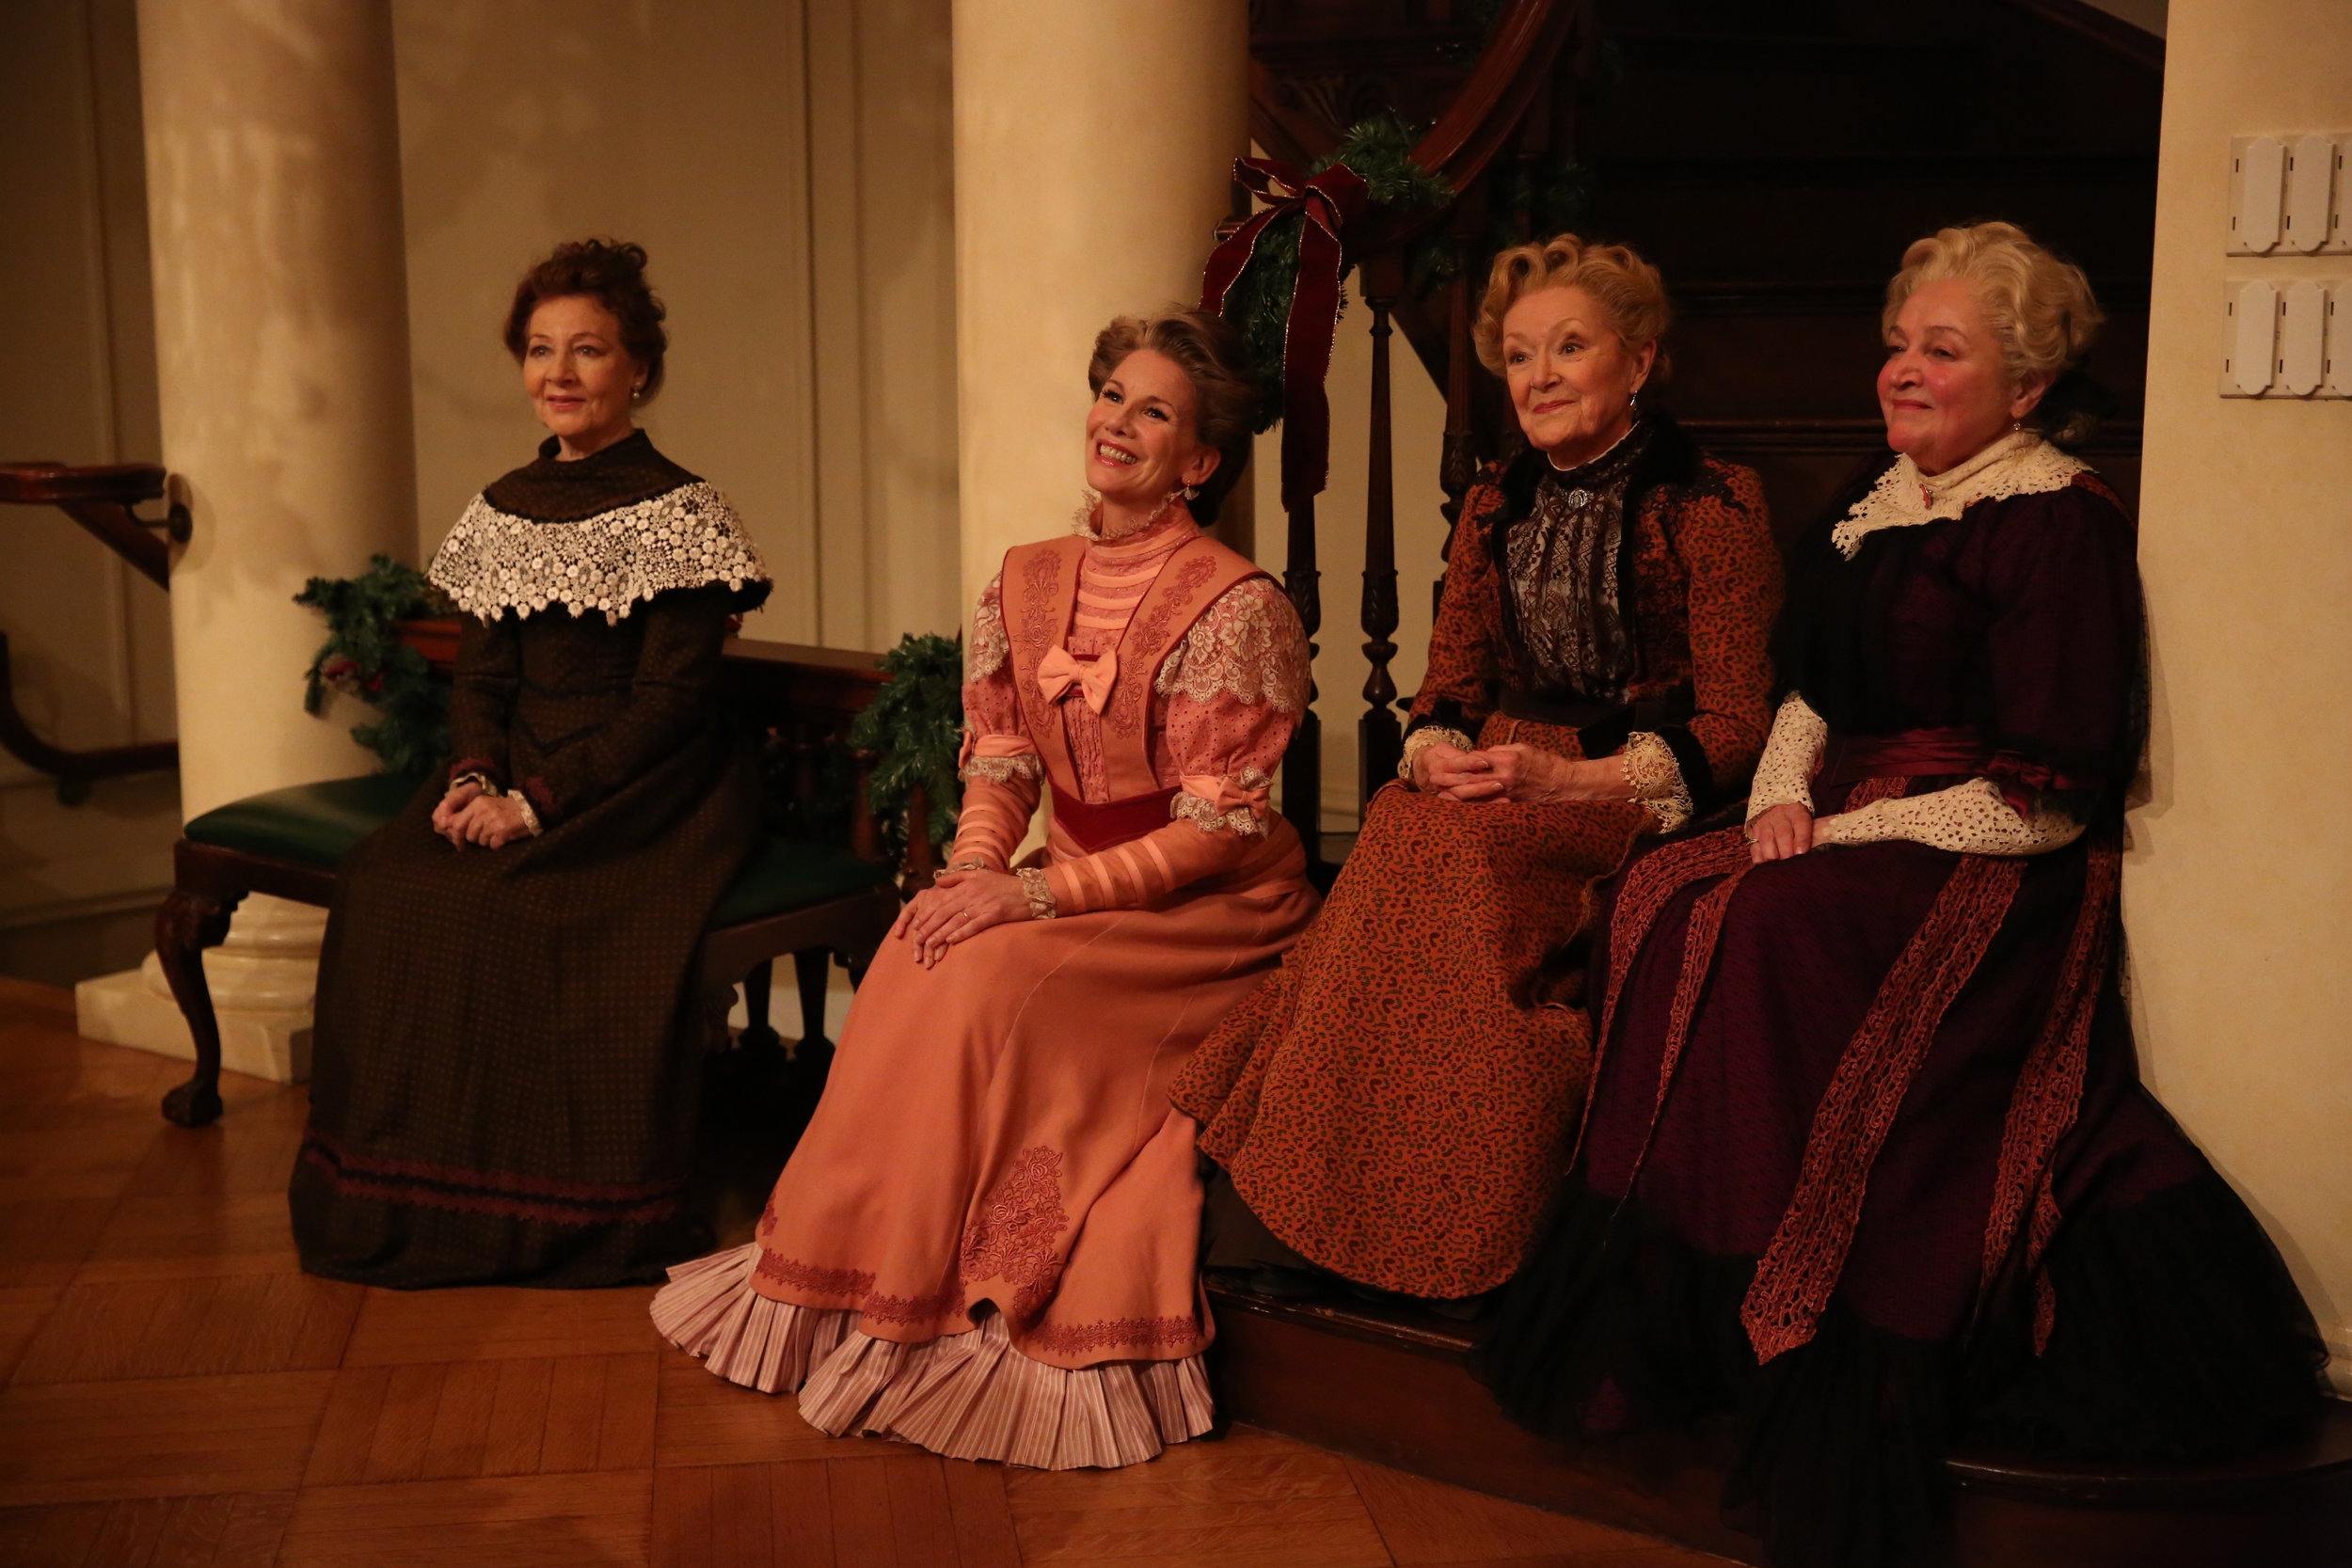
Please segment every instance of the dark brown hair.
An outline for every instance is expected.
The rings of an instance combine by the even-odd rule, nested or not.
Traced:
[[[616,319],[622,348],[645,372],[640,401],[651,401],[662,384],[667,341],[664,307],[645,280],[646,250],[633,243],[593,238],[561,243],[550,255],[532,267],[518,282],[504,327],[503,343],[519,363],[525,354],[532,313],[541,302],[553,298],[579,296],[594,299]]]
[[[1220,316],[1195,309],[1171,309],[1156,316],[1118,316],[1097,335],[1088,374],[1090,389],[1098,394],[1124,358],[1146,347],[1163,355],[1184,372],[1195,391],[1198,440],[1220,452],[1220,461],[1190,509],[1202,522],[1213,521],[1219,504],[1238,481],[1249,456],[1258,391],[1248,373],[1243,341],[1237,329]]]

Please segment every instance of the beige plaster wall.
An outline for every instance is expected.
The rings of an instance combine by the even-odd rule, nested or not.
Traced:
[[[955,431],[947,0],[399,0],[395,7],[417,427],[420,559],[429,555],[475,489],[529,456],[539,436],[498,333],[516,277],[561,238],[612,234],[644,243],[671,317],[670,385],[643,420],[666,452],[726,490],[768,557],[778,589],[748,630],[773,639],[883,647],[903,631],[954,626]]]
[[[2185,0],[2170,8],[2153,297],[2141,553],[2150,608],[2154,669],[2152,803],[2136,815],[2124,894],[2144,1070],[2152,1086],[2258,1211],[2293,1265],[2334,1350],[2340,1387],[2352,1392],[2352,987],[2344,942],[2352,919],[2352,817],[2333,808],[2333,783],[2352,772],[2352,723],[2344,695],[2352,669],[2352,403],[2221,399],[2217,394],[2225,279],[2352,276],[2352,258],[2225,259],[2229,137],[2257,132],[2352,130],[2352,8],[2333,0]]]
[[[51,459],[77,464],[156,460],[159,448],[134,0],[29,0],[0,7],[0,184],[10,199],[9,242],[0,245],[0,461]],[[36,733],[70,749],[169,737],[174,733],[169,616],[167,596],[54,509],[0,508],[0,629],[9,639],[16,701]],[[38,973],[76,962],[55,941],[34,942],[32,929],[151,907],[169,879],[169,847],[180,820],[175,779],[167,772],[105,782],[80,806],[61,805],[50,779],[0,754],[0,973],[34,945],[52,951]],[[110,951],[88,959],[100,966],[121,956]]]

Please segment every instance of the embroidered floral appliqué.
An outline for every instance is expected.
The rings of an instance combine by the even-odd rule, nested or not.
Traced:
[[[1015,1286],[1014,1314],[1032,1317],[1051,1295],[1059,1272],[1057,1240],[1072,1224],[1061,1205],[1058,1179],[1063,1155],[1052,1148],[1038,1146],[1023,1149],[992,1196],[980,1219],[966,1231],[961,1249],[961,1277],[967,1285],[1001,1278]]]
[[[468,613],[487,620],[508,610],[523,616],[559,605],[577,616],[595,610],[615,624],[660,592],[724,583],[735,589],[770,577],[734,512],[715,487],[699,480],[653,498],[571,522],[539,523],[501,511],[478,494],[437,550],[427,576]]]

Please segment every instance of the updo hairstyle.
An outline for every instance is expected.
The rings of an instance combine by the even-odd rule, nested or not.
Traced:
[[[651,402],[662,384],[667,342],[664,307],[646,282],[647,251],[634,243],[592,239],[561,243],[548,257],[532,266],[518,282],[505,325],[503,341],[519,364],[525,355],[532,313],[546,299],[574,296],[592,298],[612,314],[617,323],[622,347],[645,374],[639,401]]]
[[[1238,481],[1248,457],[1259,392],[1249,373],[1241,333],[1221,316],[1196,309],[1172,309],[1154,316],[1118,316],[1097,335],[1088,372],[1089,386],[1097,396],[1121,362],[1136,351],[1149,348],[1166,356],[1184,372],[1195,392],[1198,440],[1220,452],[1220,461],[1189,508],[1200,522],[1213,521],[1221,501]]]
[[[2018,384],[2037,374],[2050,376],[2053,385],[2024,421],[2058,444],[2068,445],[2088,436],[2113,401],[2077,371],[2105,317],[2081,269],[2048,251],[2015,224],[1991,221],[1946,229],[1913,243],[1904,253],[1901,268],[1888,283],[1882,329],[1890,332],[1902,306],[1920,286],[1950,278],[1969,284],[1994,332],[2006,372]]]
[[[1519,245],[1500,252],[1494,260],[1472,334],[1480,362],[1498,376],[1504,373],[1502,347],[1504,318],[1514,304],[1526,295],[1552,288],[1581,288],[1592,295],[1608,314],[1611,325],[1630,353],[1661,340],[1672,316],[1660,272],[1627,245],[1589,244],[1573,233],[1562,233],[1543,242]],[[1661,349],[1652,375],[1662,375],[1666,367]]]

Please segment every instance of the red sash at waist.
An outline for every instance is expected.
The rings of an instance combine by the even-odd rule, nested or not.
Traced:
[[[1991,760],[1992,750],[1982,732],[1972,725],[1937,728],[1922,728],[1878,736],[1830,736],[1818,782],[1825,785],[1846,784],[1871,778],[1908,777],[1980,773]]]
[[[1084,801],[1051,784],[1052,816],[1086,853],[1096,853],[1139,837],[1168,823],[1170,804],[1180,788],[1173,785],[1150,793],[1097,804]]]

